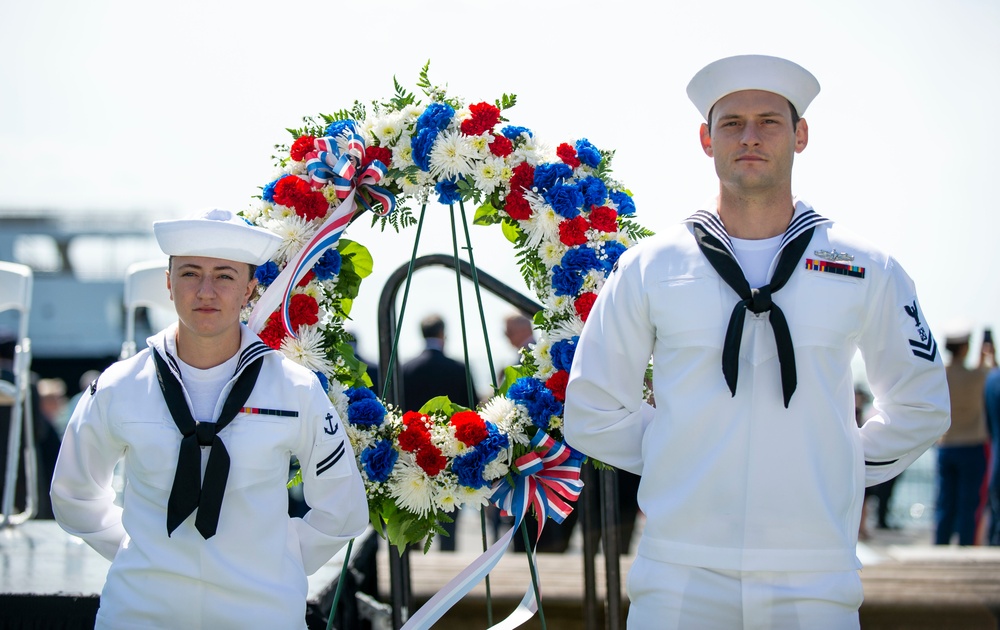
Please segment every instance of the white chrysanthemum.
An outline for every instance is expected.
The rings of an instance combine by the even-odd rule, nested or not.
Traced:
[[[483,475],[484,479],[492,481],[506,476],[510,470],[510,466],[504,451],[496,458],[485,465]]]
[[[553,293],[546,298],[545,303],[546,309],[553,313],[574,313],[575,311],[573,299],[569,296],[563,295],[557,295]]]
[[[438,135],[430,152],[429,161],[431,174],[437,177],[443,176],[452,179],[462,176],[471,175],[476,152],[468,137],[457,131],[446,131]]]
[[[448,512],[452,512],[462,505],[463,500],[460,494],[459,486],[453,479],[449,480],[446,476],[442,475],[442,478],[437,485],[436,493],[433,500],[436,508]]]
[[[433,188],[433,184],[429,174],[419,170],[417,173],[410,174],[396,178],[395,181],[405,195],[412,197],[419,203],[426,203]]]
[[[307,165],[305,161],[298,161],[290,160],[286,168],[286,174],[290,174],[294,175],[307,177],[308,170],[307,169]]]
[[[383,145],[387,144],[401,134],[405,126],[404,117],[400,112],[394,112],[382,118],[375,120],[371,129],[371,134]]]
[[[424,111],[426,106],[422,104],[411,104],[406,106],[399,112],[402,118],[403,124],[409,126],[415,123],[420,116]]]
[[[482,507],[489,505],[493,491],[490,485],[485,486],[477,489],[466,487],[459,487],[459,496],[464,506],[472,507],[478,510]]]
[[[566,339],[571,339],[581,334],[583,327],[583,323],[579,316],[560,322],[546,333],[543,333],[551,343]]]
[[[597,269],[590,269],[583,277],[582,292],[594,292],[596,293],[606,280],[606,277],[602,271]]]
[[[490,195],[503,181],[502,176],[505,164],[503,159],[495,156],[491,156],[484,159],[476,165],[473,177],[476,187],[486,195]]]
[[[547,269],[551,269],[552,267],[560,264],[563,257],[569,248],[560,241],[556,240],[551,240],[541,243],[538,253],[543,263]]]
[[[503,396],[493,396],[483,407],[479,414],[483,419],[496,425],[501,432],[507,434],[512,441],[519,444],[529,444],[530,440],[524,431],[523,419],[520,407],[507,397]]]
[[[345,393],[342,384],[336,380],[328,377],[328,397],[335,408],[339,416],[345,425],[347,424],[347,408],[349,404],[349,400]]]
[[[394,165],[399,165],[400,168],[413,164],[411,138],[409,135],[404,135],[392,147],[392,161]]]
[[[550,353],[552,342],[542,334],[532,349],[532,356],[534,357],[536,365],[540,371],[548,371],[553,374],[552,365]]]
[[[470,144],[475,151],[475,157],[478,159],[484,159],[490,156],[491,154],[489,146],[492,139],[492,135],[488,133],[484,133],[476,136],[467,136]]]
[[[520,222],[527,235],[527,246],[537,249],[542,242],[559,239],[558,227],[563,218],[555,212],[551,206],[540,197],[532,193],[527,193],[525,196],[532,208],[532,215],[527,220]]]
[[[292,212],[288,216],[284,216],[279,219],[272,218],[264,227],[282,238],[282,243],[274,256],[283,261],[300,251],[309,242],[318,227]]]
[[[401,456],[390,479],[391,487],[390,493],[400,507],[408,510],[420,516],[428,514],[433,508],[434,483],[421,468],[410,462],[409,459]]]
[[[287,335],[282,342],[280,349],[285,356],[312,371],[327,373],[333,371],[334,365],[326,358],[323,334],[314,326],[300,326],[298,331],[298,339]]]

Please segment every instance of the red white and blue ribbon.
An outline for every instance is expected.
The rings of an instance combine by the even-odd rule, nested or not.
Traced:
[[[573,509],[571,503],[578,498],[584,486],[579,474],[584,457],[539,429],[531,443],[533,451],[519,458],[515,463],[517,474],[513,475],[513,486],[504,479],[498,481],[491,499],[506,515],[514,515],[514,524],[492,546],[454,578],[420,608],[403,626],[403,630],[427,630],[491,572],[502,557],[519,527],[530,506],[535,506],[539,538],[547,517],[561,522]],[[490,630],[511,630],[520,626],[538,612],[534,589],[530,585],[519,606],[504,620],[492,626]]]
[[[386,216],[395,209],[395,198],[389,191],[376,185],[387,172],[385,165],[375,159],[361,171],[365,148],[363,137],[359,134],[353,120],[347,125],[340,136],[347,139],[342,153],[336,138],[328,137],[315,139],[316,150],[305,155],[305,159],[311,182],[315,185],[325,185],[332,182],[338,198],[342,200],[303,249],[288,259],[286,266],[260,297],[248,319],[248,327],[256,333],[262,330],[271,314],[280,306],[282,322],[285,328],[293,337],[298,337],[291,323],[289,307],[293,290],[328,249],[335,246],[341,234],[358,211],[357,203],[381,216]],[[361,189],[381,204],[381,210],[376,212],[361,194]]]

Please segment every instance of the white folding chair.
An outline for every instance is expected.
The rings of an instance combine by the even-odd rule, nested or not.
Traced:
[[[8,438],[8,449],[2,496],[0,503],[0,527],[17,525],[31,518],[37,513],[38,495],[38,475],[30,389],[31,344],[28,335],[28,326],[31,304],[33,276],[30,266],[0,261],[0,311],[14,310],[18,312],[19,323],[12,367],[13,381],[0,380],[0,388],[5,398],[10,398],[12,406]],[[20,468],[20,457],[23,440],[23,446],[26,489],[24,511],[13,514],[15,494]]]
[[[135,325],[136,313],[139,307],[156,307],[173,311],[174,307],[166,287],[165,272],[167,268],[167,260],[154,260],[131,264],[126,271],[124,293],[124,305],[126,310],[125,335],[120,356],[121,360],[136,355]]]

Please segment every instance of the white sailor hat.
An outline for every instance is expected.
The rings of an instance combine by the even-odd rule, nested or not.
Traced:
[[[687,94],[707,121],[713,105],[726,95],[742,90],[761,90],[775,93],[786,98],[794,107],[798,115],[802,116],[810,103],[820,91],[818,80],[809,72],[797,64],[781,58],[761,55],[742,55],[721,59],[707,65],[694,76],[687,87]]]
[[[970,342],[972,330],[973,327],[971,322],[964,318],[955,318],[946,322],[943,328],[946,345],[956,345]]]
[[[265,229],[255,226],[230,211],[214,209],[193,218],[159,221],[153,222],[153,231],[161,250],[169,256],[195,256],[216,258],[258,265],[268,262],[282,242],[281,237]]]

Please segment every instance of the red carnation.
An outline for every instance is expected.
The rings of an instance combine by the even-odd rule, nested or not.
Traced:
[[[512,189],[506,198],[504,209],[511,218],[517,220],[525,220],[531,217],[532,209],[521,191]]]
[[[589,223],[581,214],[571,219],[562,221],[559,226],[560,241],[567,246],[582,245],[587,242],[586,230],[589,228]]]
[[[582,163],[577,157],[577,153],[574,147],[566,143],[562,143],[557,148],[557,156],[566,164],[575,169]]]
[[[545,385],[552,393],[558,401],[565,402],[566,388],[568,382],[569,374],[566,370],[560,370],[546,380]]]
[[[617,231],[617,212],[612,208],[605,206],[594,206],[590,214],[590,220],[593,227],[599,231],[608,232],[613,232]]]
[[[495,106],[485,102],[474,104],[469,107],[471,117],[463,121],[461,125],[461,132],[467,135],[479,135],[492,129],[500,121],[500,110]]]
[[[493,155],[503,158],[509,156],[513,151],[513,143],[507,137],[500,135],[494,135],[489,145],[489,149]]]
[[[455,414],[451,417],[450,422],[455,428],[456,438],[468,446],[474,446],[487,437],[488,433],[484,420],[475,411],[463,411]]]
[[[417,464],[428,476],[433,477],[440,473],[444,469],[447,464],[447,460],[436,446],[429,444],[417,452],[416,457]]]
[[[292,327],[297,330],[304,325],[312,325],[318,323],[318,312],[319,308],[316,299],[306,294],[294,294],[291,298],[289,308],[289,317]]]
[[[301,287],[307,286],[315,277],[315,273],[311,270],[309,270],[298,283],[296,286]]]
[[[588,318],[597,296],[594,292],[588,292],[580,295],[574,302],[574,307],[577,313],[585,323]]]
[[[534,167],[527,162],[523,162],[513,169],[513,175],[510,181],[510,186],[511,190],[521,192],[524,190],[531,190],[534,178]]]
[[[274,201],[283,206],[294,208],[295,213],[309,221],[325,216],[328,208],[328,204],[323,194],[315,190],[305,181],[295,175],[289,175],[280,179],[274,187]]]
[[[412,425],[416,425],[422,427],[426,427],[427,415],[415,411],[408,411],[403,414],[402,421],[404,426],[408,427]]]
[[[268,319],[264,328],[260,331],[259,336],[265,344],[275,350],[279,349],[286,334],[279,312],[275,311]]]
[[[374,146],[370,146],[365,149],[365,154],[362,166],[363,169],[376,160],[380,161],[387,169],[390,166],[392,157],[392,153],[390,149],[384,147]]]
[[[420,449],[431,445],[430,435],[426,428],[422,423],[419,422],[408,425],[405,430],[400,433],[397,439],[401,449],[408,452],[414,452]]]
[[[315,138],[310,135],[304,135],[295,140],[290,150],[290,157],[296,161],[302,161],[308,153],[315,150]]]

